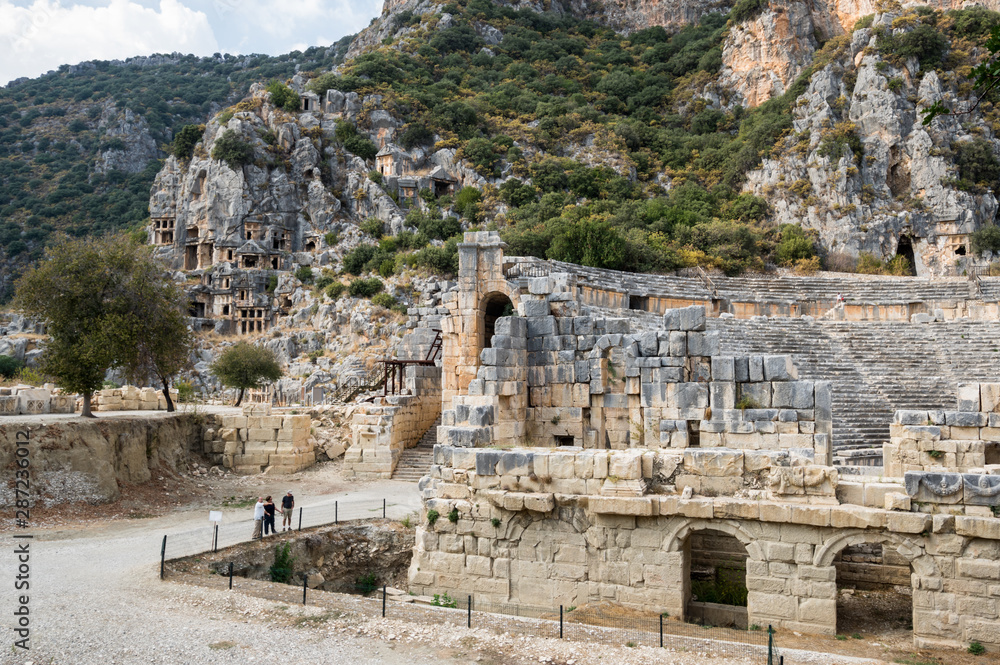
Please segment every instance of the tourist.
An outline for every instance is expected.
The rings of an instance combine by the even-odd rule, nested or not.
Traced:
[[[265,512],[264,509],[264,501],[263,497],[259,497],[254,507],[253,517],[254,523],[253,539],[259,539],[262,535],[262,524]]]
[[[291,528],[291,522],[294,506],[294,499],[292,491],[288,491],[286,495],[282,499],[283,528],[286,531]]]
[[[263,534],[268,536],[268,533],[276,534],[275,521],[275,513],[276,507],[272,500],[271,496],[267,496],[263,505],[264,515]]]
[[[838,293],[837,298],[837,305],[839,306],[843,306],[844,302],[844,297],[842,294]]]

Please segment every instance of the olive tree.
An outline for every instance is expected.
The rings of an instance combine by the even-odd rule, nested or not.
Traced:
[[[120,369],[131,379],[146,379],[153,374],[160,380],[169,399],[169,381],[186,363],[190,339],[183,314],[184,300],[181,291],[164,277],[165,268],[152,257],[150,250],[122,233],[91,239],[61,239],[49,248],[41,261],[27,270],[16,283],[14,305],[26,314],[44,321],[49,338],[42,359],[42,371],[54,377],[61,388],[83,394],[82,417],[92,417],[91,400],[93,393],[101,388],[108,369]]]
[[[243,342],[239,342],[225,350],[211,366],[210,371],[226,386],[240,390],[235,405],[240,406],[246,389],[257,389],[282,377],[282,371],[274,353],[268,349]]]

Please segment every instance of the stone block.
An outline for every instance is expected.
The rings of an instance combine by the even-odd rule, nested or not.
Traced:
[[[814,383],[810,381],[777,381],[772,383],[772,398],[771,405],[777,408],[800,409],[812,409],[814,405]]]
[[[790,355],[765,355],[763,358],[764,380],[771,381],[790,381],[798,378],[797,372]]]
[[[911,500],[908,495],[898,492],[890,492],[885,494],[884,499],[884,509],[890,511],[910,511],[911,507]]]
[[[958,386],[958,410],[965,412],[977,412],[981,411],[981,397],[979,384],[964,384]]]
[[[689,449],[684,450],[683,464],[685,472],[693,475],[719,477],[730,476],[742,476],[744,470],[743,459],[743,452],[729,449]]]
[[[711,358],[711,364],[712,380],[718,382],[731,382],[735,380],[735,363],[733,357],[720,356],[716,356]]]

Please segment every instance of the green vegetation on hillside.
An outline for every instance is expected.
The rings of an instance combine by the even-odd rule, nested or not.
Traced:
[[[125,148],[123,140],[106,136],[103,132],[116,125],[109,109],[128,110],[147,121],[151,135],[166,155],[172,149],[179,159],[189,159],[202,133],[196,128],[219,109],[244,97],[252,83],[274,79],[280,82],[295,74],[297,65],[303,71],[319,72],[339,62],[350,40],[346,38],[330,49],[316,48],[280,56],[165,56],[166,64],[92,62],[59,70],[0,90],[0,245],[14,262],[40,258],[43,246],[54,231],[63,230],[75,236],[92,236],[123,228],[137,228],[148,219],[149,188],[162,163],[154,159],[138,174],[114,170],[98,174],[94,168],[102,151]]]

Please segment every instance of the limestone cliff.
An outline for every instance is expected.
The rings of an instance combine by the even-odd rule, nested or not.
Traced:
[[[823,245],[832,253],[871,253],[882,259],[912,252],[917,274],[952,274],[965,268],[969,234],[994,219],[998,203],[992,191],[957,186],[959,176],[952,155],[965,141],[985,140],[995,153],[999,146],[991,125],[979,113],[960,119],[952,117],[939,118],[929,128],[922,125],[919,111],[941,98],[953,104],[960,98],[955,83],[945,83],[934,70],[923,72],[914,58],[898,68],[879,53],[873,29],[868,27],[827,45],[831,61],[812,76],[808,89],[794,104],[794,130],[748,179],[748,189],[773,203],[777,223],[793,223],[817,230]],[[872,28],[889,28],[896,15],[877,15]]]
[[[792,2],[784,5],[775,5],[748,22],[734,26],[724,44],[721,83],[738,93],[745,106],[754,107],[774,96],[780,96],[809,63],[818,45],[814,36],[817,30],[811,9],[805,2]]]

